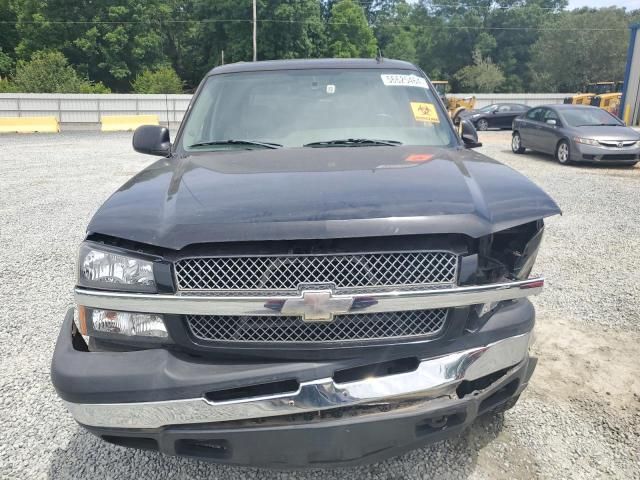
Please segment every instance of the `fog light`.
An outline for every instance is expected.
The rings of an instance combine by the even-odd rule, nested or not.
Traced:
[[[168,334],[162,316],[155,314],[148,314],[128,312],[120,312],[107,310],[93,309],[84,309],[88,333],[102,333],[127,336],[131,337],[136,336],[141,337],[164,338],[168,338]]]

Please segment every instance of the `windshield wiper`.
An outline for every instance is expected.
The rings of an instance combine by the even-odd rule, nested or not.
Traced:
[[[369,139],[361,138],[359,139],[341,139],[322,141],[314,142],[303,145],[303,147],[321,147],[344,146],[354,147],[363,146],[397,146],[402,144],[402,142],[391,140]]]
[[[257,146],[270,149],[275,149],[283,147],[283,145],[275,143],[268,142],[264,142],[245,140],[231,140],[217,141],[211,141],[199,142],[189,146],[188,148],[192,148],[208,146],[227,145],[240,145]]]

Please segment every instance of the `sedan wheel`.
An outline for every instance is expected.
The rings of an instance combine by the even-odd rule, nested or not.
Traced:
[[[520,134],[518,132],[514,132],[512,138],[512,150],[514,153],[521,154],[525,152],[525,148],[522,146]]]
[[[488,130],[489,125],[487,120],[485,119],[479,119],[477,123],[477,129],[481,131],[485,131]]]
[[[570,163],[570,148],[568,143],[566,140],[562,140],[558,145],[556,151],[556,159],[560,164],[566,165]]]

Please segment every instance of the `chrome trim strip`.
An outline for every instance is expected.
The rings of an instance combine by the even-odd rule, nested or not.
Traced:
[[[152,402],[101,404],[80,404],[65,402],[67,407],[77,421],[87,426],[122,428],[158,428],[169,425],[218,422],[287,415],[390,400],[399,398],[418,397],[426,400],[444,397],[455,399],[455,389],[462,380],[473,380],[497,371],[518,365],[527,357],[531,333],[527,333],[498,341],[483,347],[474,348],[422,361],[416,371],[340,384],[328,378],[302,383],[296,392],[218,402],[211,402],[202,397],[197,398]]]
[[[303,299],[302,292],[299,297],[283,296],[259,297],[225,297],[196,295],[150,294],[142,294],[93,290],[77,287],[75,291],[75,299],[78,305],[96,308],[126,311],[164,314],[225,315],[249,316],[254,315],[281,315],[280,308],[288,300],[295,298]],[[534,278],[526,280],[495,284],[415,291],[392,291],[349,296],[345,298],[353,298],[353,307],[349,313],[363,313],[386,312],[453,307],[496,302],[521,298],[540,293],[544,283],[544,278]],[[342,298],[340,294],[332,298]]]

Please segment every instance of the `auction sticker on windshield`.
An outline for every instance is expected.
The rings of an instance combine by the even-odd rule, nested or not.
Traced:
[[[411,107],[416,121],[420,121],[432,123],[441,123],[434,105],[430,103],[416,102],[411,102]]]
[[[413,74],[408,75],[396,74],[381,74],[382,80],[385,86],[406,86],[423,88],[427,89],[429,88],[426,79]]]

